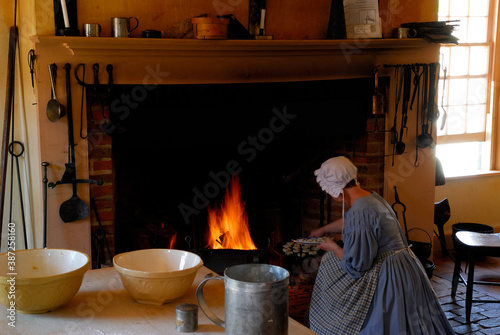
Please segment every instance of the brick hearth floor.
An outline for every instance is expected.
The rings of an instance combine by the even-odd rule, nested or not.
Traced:
[[[467,324],[465,318],[465,286],[460,282],[454,299],[451,298],[451,281],[453,273],[453,262],[450,257],[443,257],[439,255],[435,255],[434,260],[436,267],[430,280],[440,300],[441,305],[456,334],[500,334],[500,303],[472,303],[471,322]],[[476,280],[480,280],[482,275],[486,276],[490,281],[498,273],[497,279],[500,280],[500,258],[488,257],[485,261],[477,264],[475,273]],[[500,300],[500,286],[475,285],[473,297],[478,299],[487,300]]]

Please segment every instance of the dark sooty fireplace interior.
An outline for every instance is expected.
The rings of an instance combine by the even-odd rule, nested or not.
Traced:
[[[176,236],[174,247],[180,249],[201,249],[206,248],[207,206],[216,206],[221,202],[232,174],[238,174],[249,222],[251,236],[259,249],[266,249],[271,244],[302,235],[307,199],[321,196],[312,173],[325,158],[341,153],[350,153],[357,138],[366,132],[367,117],[371,112],[373,81],[368,78],[350,80],[241,84],[182,85],[163,85],[151,90],[130,85],[115,85],[112,92],[110,118],[115,130],[111,133],[114,176],[116,248],[117,252],[149,247],[168,247],[166,240],[175,232]]]

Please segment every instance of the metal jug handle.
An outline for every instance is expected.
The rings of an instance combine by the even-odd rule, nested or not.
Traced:
[[[203,293],[203,288],[207,281],[212,280],[212,279],[219,280],[224,280],[224,276],[218,276],[214,277],[211,277],[203,280],[199,285],[196,291],[196,297],[198,304],[203,312],[211,321],[220,326],[224,328],[225,328],[225,322],[218,317],[211,311],[204,298]]]
[[[135,27],[129,30],[129,34],[134,30],[138,28],[139,24],[139,20],[135,17],[129,17],[129,20],[133,18],[134,19],[136,20],[136,24]]]

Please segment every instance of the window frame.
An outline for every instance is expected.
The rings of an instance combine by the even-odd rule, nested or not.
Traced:
[[[487,83],[485,105],[486,103],[485,125],[484,132],[477,133],[444,135],[436,136],[438,145],[442,144],[472,142],[480,142],[491,141],[490,160],[489,171],[495,170],[499,168],[500,146],[498,142],[500,139],[500,121],[498,115],[498,111],[500,100],[500,43],[496,43],[497,38],[500,37],[499,14],[499,7],[498,0],[490,0],[489,5],[487,35],[486,42],[459,43],[459,46],[487,46],[489,49],[489,58],[486,77]],[[443,85],[443,69],[440,69],[439,85]],[[490,130],[486,125],[489,113],[492,121]],[[454,45],[442,45],[453,49]],[[470,78],[469,73],[462,78]],[[477,174],[482,174],[483,172],[477,170]],[[470,6],[473,0],[469,0],[469,6]],[[447,78],[447,82],[449,78],[449,74],[447,74]],[[439,100],[437,105],[441,106]],[[453,78],[459,78],[458,76]]]
[[[500,62],[500,43],[496,43],[496,41],[500,35],[500,16],[498,0],[494,0],[490,5],[490,10],[493,14],[492,26],[490,31],[492,39],[495,43],[492,52],[493,53],[491,62],[492,68],[491,72],[492,76],[491,89],[490,91],[492,96],[491,101],[491,116],[492,122],[491,133],[491,137],[490,170],[500,170],[500,164],[499,159],[500,155],[499,151],[500,147],[499,142],[500,138],[499,133],[500,129],[498,117],[498,107],[500,104],[500,71],[498,62]]]

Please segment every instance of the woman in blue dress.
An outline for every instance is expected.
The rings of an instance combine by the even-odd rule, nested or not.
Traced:
[[[343,203],[342,218],[311,232],[310,236],[322,236],[327,233],[342,233],[344,243],[343,248],[330,239],[318,246],[326,252],[322,259],[313,292],[309,314],[309,321],[311,329],[319,334],[384,334],[423,334],[430,335],[455,334],[444,313],[422,265],[410,249],[394,212],[384,199],[377,194],[362,189],[356,181],[357,169],[347,158],[341,156],[332,158],[323,163],[315,173],[319,185],[338,202]],[[350,208],[344,215],[344,206]]]

